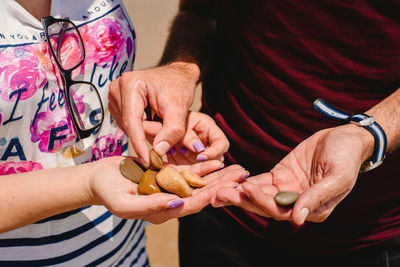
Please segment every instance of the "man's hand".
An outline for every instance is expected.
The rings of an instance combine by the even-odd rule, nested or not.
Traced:
[[[322,222],[331,214],[333,210],[351,191],[357,179],[361,164],[372,154],[374,141],[372,135],[363,128],[352,125],[346,125],[320,131],[301,143],[268,173],[263,174],[249,178],[236,189],[228,188],[223,188],[218,191],[213,202],[213,206],[219,206],[233,204],[244,208],[266,217],[272,217],[277,220],[291,220],[298,225],[303,224],[305,220],[315,222]],[[292,208],[286,208],[275,205],[274,196],[281,191],[296,191],[302,193]]]
[[[127,72],[110,84],[109,103],[109,110],[119,126],[121,127],[128,136],[136,153],[142,158],[148,167],[149,161],[149,149],[146,141],[143,127],[143,123],[146,119],[145,109],[149,104],[152,111],[156,113],[162,120],[162,127],[158,134],[154,137],[153,147],[158,154],[163,155],[176,143],[184,136],[186,128],[186,117],[194,98],[195,89],[198,78],[199,79],[200,71],[197,65],[190,63],[177,62],[149,70]]]

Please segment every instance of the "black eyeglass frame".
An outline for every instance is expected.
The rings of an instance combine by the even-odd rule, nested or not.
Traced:
[[[41,19],[41,22],[44,28],[45,35],[52,55],[60,71],[64,81],[64,93],[68,108],[70,113],[72,117],[73,123],[79,139],[83,139],[88,137],[95,131],[100,128],[103,123],[104,119],[104,109],[102,101],[99,93],[96,87],[91,82],[83,81],[76,81],[72,80],[72,71],[79,67],[85,59],[85,50],[82,38],[80,33],[78,29],[74,23],[67,18],[63,19],[58,19],[51,16],[48,16]],[[74,29],[78,35],[79,39],[82,56],[82,60],[77,64],[69,69],[64,69],[61,64],[56,54],[50,41],[50,36],[48,31],[48,27],[53,24],[61,22],[69,23]],[[72,100],[70,96],[70,87],[76,84],[86,84],[91,86],[95,91],[99,99],[100,104],[101,108],[101,120],[99,124],[89,129],[81,129],[78,119],[80,117],[79,113],[72,108],[73,106]],[[60,49],[60,45],[57,45],[57,49]],[[58,39],[62,41],[62,38]]]

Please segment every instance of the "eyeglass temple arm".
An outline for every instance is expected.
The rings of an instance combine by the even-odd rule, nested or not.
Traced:
[[[67,29],[68,22],[66,21],[64,21],[61,28],[60,37],[58,40],[57,45],[57,57],[60,57],[61,53],[60,54],[61,50],[60,52],[61,47],[61,43],[63,39],[65,33]],[[61,63],[61,58],[59,58],[58,59]],[[65,18],[68,19],[68,18],[69,17]]]

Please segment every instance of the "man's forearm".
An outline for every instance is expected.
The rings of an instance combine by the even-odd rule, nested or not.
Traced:
[[[197,65],[200,70],[200,75],[199,79],[204,76],[207,71],[213,40],[215,33],[215,20],[213,19],[209,9],[213,1],[182,0],[180,4],[180,10],[173,22],[163,55],[160,61],[160,65],[164,65],[176,62],[182,62]]]
[[[369,110],[365,113],[374,117],[377,123],[379,123],[384,130],[387,136],[387,146],[386,153],[389,154],[399,148],[400,144],[400,89],[399,89]]]

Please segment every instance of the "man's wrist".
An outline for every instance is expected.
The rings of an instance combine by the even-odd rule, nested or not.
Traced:
[[[363,172],[371,170],[375,168],[381,164],[384,158],[387,145],[387,138],[385,132],[381,126],[376,122],[374,117],[364,114],[356,114],[352,115],[340,110],[336,109],[329,105],[322,99],[317,99],[313,104],[315,110],[325,116],[332,119],[346,123],[349,123],[365,129],[370,132],[374,139],[374,149],[372,154],[362,165],[360,171]],[[362,154],[368,155],[368,145],[364,147],[367,148],[367,152]]]
[[[201,73],[199,66],[195,63],[189,62],[178,61],[170,63],[169,62],[168,66],[177,68],[183,71],[188,75],[187,77],[191,80],[195,82],[196,84],[198,83],[200,79]]]
[[[374,152],[375,141],[374,136],[365,129],[356,125],[352,124],[346,124],[342,126],[347,128],[358,135],[363,145],[362,160],[362,162],[364,162],[371,158]]]

